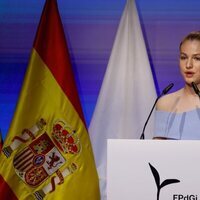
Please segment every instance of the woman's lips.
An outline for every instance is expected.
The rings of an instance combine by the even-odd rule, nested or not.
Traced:
[[[194,76],[194,72],[185,72],[185,76],[188,78],[190,78]]]

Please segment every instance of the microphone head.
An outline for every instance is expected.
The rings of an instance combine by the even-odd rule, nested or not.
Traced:
[[[162,96],[163,95],[167,94],[170,89],[174,86],[174,83],[171,83],[165,88],[164,89],[162,92]]]

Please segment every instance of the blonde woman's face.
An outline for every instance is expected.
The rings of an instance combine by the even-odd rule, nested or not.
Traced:
[[[200,41],[196,40],[186,40],[182,45],[180,49],[180,57],[179,59],[180,71],[182,75],[184,80],[187,84],[191,84],[193,82],[197,83],[195,84],[200,84]]]

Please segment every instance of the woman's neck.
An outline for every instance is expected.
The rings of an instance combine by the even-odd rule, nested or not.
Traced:
[[[184,88],[183,87],[183,91],[184,95],[192,97],[197,97],[197,95],[194,90],[192,86],[187,84],[186,84]]]

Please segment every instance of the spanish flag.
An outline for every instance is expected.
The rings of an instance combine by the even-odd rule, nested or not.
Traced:
[[[17,199],[22,200],[46,199],[51,200],[100,200],[98,178],[88,133],[85,124],[84,119],[73,76],[68,50],[56,0],[46,0],[34,43],[29,64],[13,119],[0,156],[0,200],[13,200]]]
[[[1,130],[0,131],[0,153],[3,145],[3,142]]]

